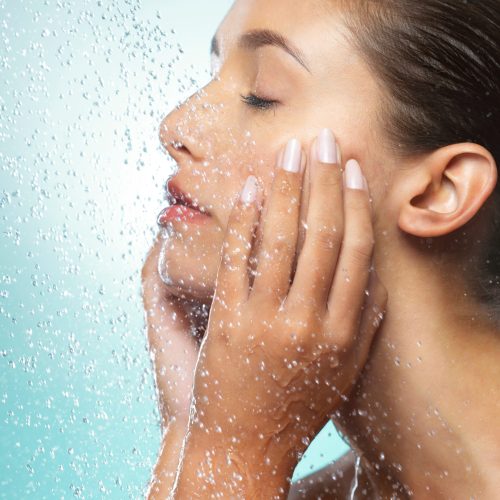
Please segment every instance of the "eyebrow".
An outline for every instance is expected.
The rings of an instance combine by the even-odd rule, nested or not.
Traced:
[[[252,30],[242,35],[238,42],[238,46],[244,49],[255,50],[264,46],[275,46],[284,50],[290,55],[302,66],[309,72],[311,72],[306,62],[304,55],[301,50],[296,47],[287,39],[281,34],[275,31],[269,30]],[[214,35],[211,44],[211,53],[217,56],[220,56],[220,47],[216,35]]]

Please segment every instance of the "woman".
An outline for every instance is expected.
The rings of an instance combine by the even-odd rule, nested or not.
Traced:
[[[144,299],[164,429],[163,445],[149,494],[151,498],[287,498],[497,498],[500,490],[500,342],[498,320],[499,226],[496,160],[500,157],[500,11],[498,1],[464,2],[453,0],[330,0],[237,0],[217,31],[212,48],[218,75],[212,82],[165,118],[160,130],[161,141],[180,167],[168,187],[178,202],[198,206],[197,213],[177,207],[164,212],[159,220],[164,227],[143,268]],[[350,442],[354,451],[335,464],[287,488],[294,462],[326,419],[330,417]],[[290,300],[293,326],[304,325],[300,346],[307,354],[322,348],[330,363],[305,365],[303,353],[282,342],[275,350],[273,340],[292,337],[281,315],[282,336],[265,331],[270,311],[279,316]],[[274,442],[265,432],[284,417],[290,431]],[[267,303],[240,299],[256,285],[270,297]],[[279,361],[284,359],[303,374],[291,382]],[[290,394],[299,394],[296,407],[284,414],[282,404]],[[380,311],[386,311],[362,374],[370,342],[380,323]],[[267,335],[275,335],[258,350],[252,342]],[[252,244],[251,228],[264,207]],[[321,295],[322,314],[310,314]],[[291,136],[286,152],[274,157]],[[237,199],[243,185],[246,204]],[[342,189],[341,166],[348,178]],[[193,387],[192,416],[188,422]]]

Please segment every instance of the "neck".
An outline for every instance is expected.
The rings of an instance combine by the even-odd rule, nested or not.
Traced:
[[[349,401],[342,409],[336,422],[368,465],[368,474],[384,498],[391,498],[397,484],[419,498],[494,498],[500,488],[500,376],[500,332],[490,323],[486,322],[480,308],[463,295],[463,284],[444,276],[443,269],[422,269],[412,255],[412,264],[404,268],[406,272],[398,272],[398,265],[391,260],[391,269],[382,269],[379,274],[390,292],[386,318],[374,344],[370,361]]]

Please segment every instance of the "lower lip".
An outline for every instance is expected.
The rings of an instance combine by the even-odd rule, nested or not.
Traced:
[[[173,205],[163,210],[159,215],[157,221],[160,226],[165,225],[170,222],[180,221],[198,224],[202,224],[206,222],[210,219],[209,215],[189,207],[182,205]]]

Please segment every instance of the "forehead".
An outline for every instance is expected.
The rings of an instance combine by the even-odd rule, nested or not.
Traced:
[[[238,39],[243,33],[254,30],[266,29],[278,32],[289,40],[304,53],[307,59],[316,70],[329,71],[331,65],[338,69],[345,64],[352,64],[356,57],[346,37],[347,32],[337,11],[332,0],[236,0],[229,12],[217,30],[217,38],[223,54],[236,44]]]
[[[290,24],[290,20],[304,20],[306,24],[317,18],[320,18],[329,13],[334,13],[333,5],[331,0],[236,0],[225,18],[230,24],[244,20],[249,23],[255,22],[260,25],[263,21],[267,22],[269,27],[282,27]]]

